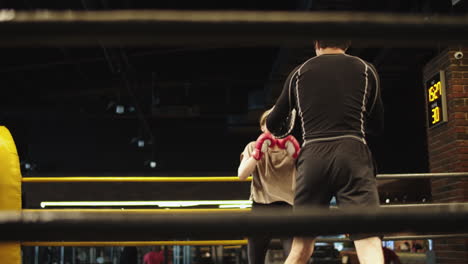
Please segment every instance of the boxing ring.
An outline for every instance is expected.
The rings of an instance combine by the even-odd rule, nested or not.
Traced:
[[[411,46],[468,45],[468,16],[441,16],[358,13],[211,11],[151,11],[147,10],[107,11],[25,11],[1,10],[0,15],[0,47],[29,47],[63,45],[68,46],[119,45],[182,45],[265,46],[279,45],[296,46],[305,45],[318,38],[352,39],[355,47],[389,45],[406,47]],[[245,236],[266,233],[276,236],[334,235],[355,232],[367,232],[390,233],[412,231],[423,235],[392,237],[385,238],[392,240],[418,238],[468,238],[468,203],[440,204],[389,205],[370,211],[312,209],[292,212],[251,212],[247,209],[190,209],[186,210],[134,209],[74,209],[36,210],[19,208],[17,201],[6,201],[3,195],[0,200],[0,252],[12,252],[11,263],[18,263],[18,246],[93,246],[202,245],[241,245],[246,243]],[[101,177],[20,178],[18,157],[10,135],[8,151],[0,152],[0,180],[9,183],[2,186],[0,192],[14,192],[13,197],[21,197],[21,183],[84,182],[155,182],[178,181],[183,182],[238,181],[237,177]],[[377,176],[378,180],[399,179],[443,178],[448,177],[462,178],[468,176],[468,172],[453,173],[391,174]],[[233,240],[221,240],[230,237],[240,238]],[[335,238],[321,241],[341,241]]]

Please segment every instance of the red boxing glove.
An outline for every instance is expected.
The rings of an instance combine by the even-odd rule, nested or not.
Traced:
[[[267,151],[268,147],[274,147],[276,144],[276,140],[271,133],[262,133],[257,139],[255,145],[254,151],[253,151],[251,156],[256,160],[260,160],[263,156],[263,154]]]
[[[299,154],[300,150],[300,146],[298,142],[293,136],[290,135],[284,138],[280,139],[277,140],[278,147],[282,149],[286,149],[289,155],[290,155],[294,158],[297,158]]]

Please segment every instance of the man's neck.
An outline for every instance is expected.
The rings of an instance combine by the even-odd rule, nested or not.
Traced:
[[[344,54],[345,52],[344,50],[337,48],[325,48],[321,49],[321,55],[324,54]]]

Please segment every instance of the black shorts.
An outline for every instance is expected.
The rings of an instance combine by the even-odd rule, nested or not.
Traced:
[[[305,145],[302,149],[297,161],[296,189],[295,194],[294,207],[311,206],[315,206],[328,207],[332,197],[335,196],[339,208],[354,207],[379,207],[379,198],[376,179],[376,172],[371,153],[367,145],[356,139],[346,138],[337,140],[329,141],[312,142]],[[353,240],[373,236],[369,234],[364,236],[354,236]]]

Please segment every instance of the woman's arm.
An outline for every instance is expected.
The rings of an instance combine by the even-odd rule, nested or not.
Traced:
[[[250,156],[243,155],[242,160],[239,166],[238,171],[238,176],[240,180],[245,180],[251,175],[255,168],[257,164],[257,160]]]

